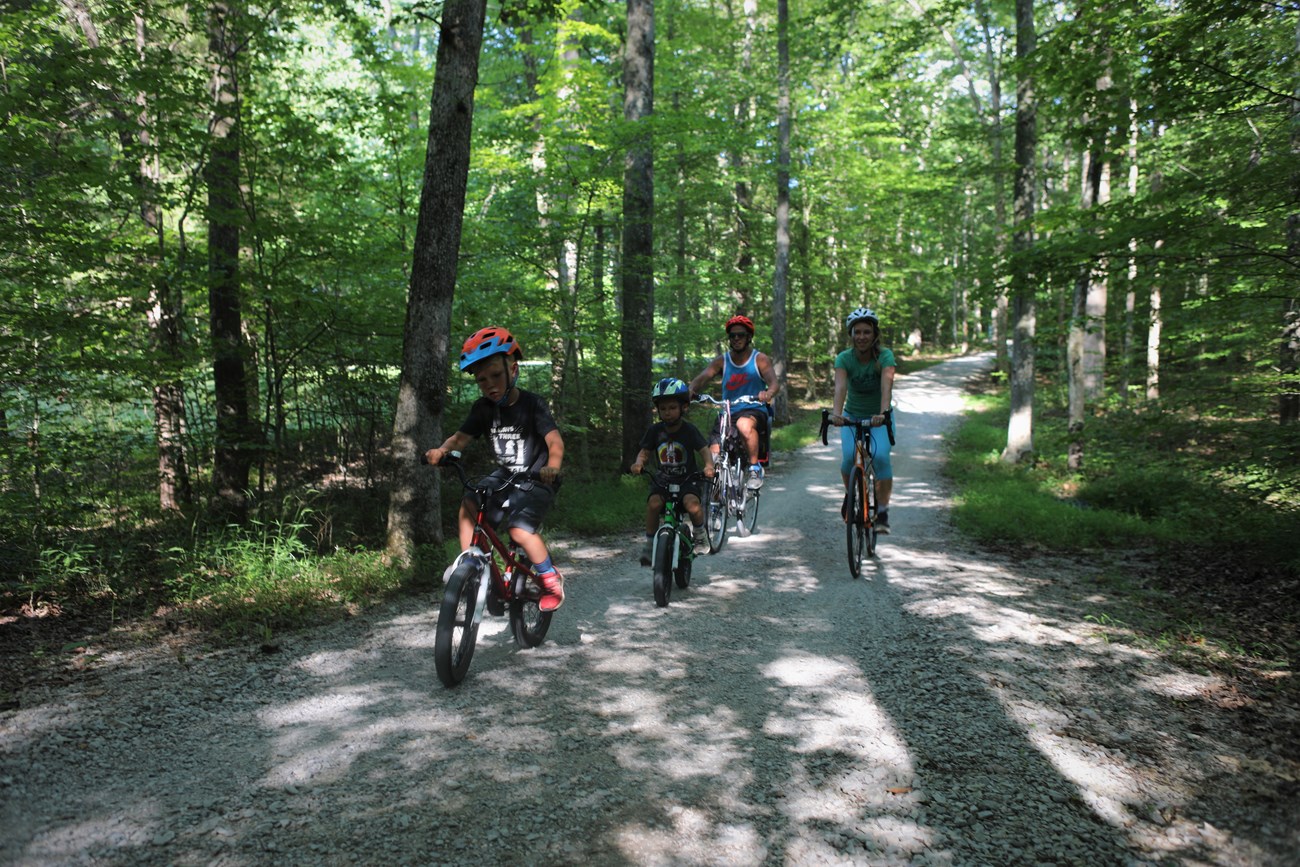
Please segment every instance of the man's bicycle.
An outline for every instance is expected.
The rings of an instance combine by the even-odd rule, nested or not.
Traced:
[[[877,537],[876,519],[878,507],[875,485],[876,479],[873,461],[873,444],[870,433],[871,425],[870,419],[862,420],[846,420],[844,426],[853,428],[855,440],[854,464],[850,472],[844,512],[847,542],[847,551],[851,575],[856,579],[860,576],[863,556],[875,556]],[[831,425],[829,410],[824,408],[819,436],[824,445],[828,445],[828,430]],[[885,411],[884,422],[891,446],[895,442],[892,426],[891,411]]]
[[[479,504],[472,545],[458,555],[444,575],[444,593],[435,633],[434,656],[438,677],[446,687],[455,687],[465,678],[475,647],[477,633],[484,611],[494,616],[508,615],[514,639],[520,647],[531,648],[543,643],[553,613],[540,610],[541,584],[532,564],[518,545],[508,539],[503,541],[486,517],[487,508],[493,497],[514,486],[533,482],[536,478],[524,473],[515,473],[501,481],[490,477],[476,482],[470,482],[458,452],[449,452],[438,465],[454,469],[464,489],[475,494]]]
[[[683,499],[683,486],[686,482],[705,477],[699,472],[686,477],[669,475],[661,472],[655,475],[655,483],[666,492],[664,506],[652,545],[653,594],[657,607],[666,607],[669,603],[674,582],[679,589],[685,589],[689,586],[695,554],[692,536],[692,526]]]
[[[721,450],[715,463],[716,470],[713,482],[706,492],[705,504],[710,553],[717,553],[725,544],[730,522],[735,521],[737,534],[743,538],[755,532],[761,490],[749,489],[746,484],[746,471],[749,465],[748,448],[733,421],[733,408],[742,407],[764,408],[764,404],[752,398],[742,398],[730,401],[713,399],[710,395],[698,395],[696,401],[720,407]]]

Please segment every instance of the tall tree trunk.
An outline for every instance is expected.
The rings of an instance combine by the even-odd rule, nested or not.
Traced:
[[[1035,211],[1036,97],[1030,64],[1036,41],[1032,0],[1016,0],[1017,99],[1015,137],[1014,218],[1014,263],[1011,273],[1012,291],[1014,299],[1014,324],[1011,366],[1011,402],[1007,441],[1002,457],[1005,462],[1018,463],[1033,453],[1034,372],[1035,362],[1036,301],[1035,276],[1028,263],[1034,243],[1033,221]]]
[[[1136,287],[1138,276],[1138,238],[1130,238],[1124,310],[1120,391],[1122,402],[1128,403],[1134,351],[1136,300]],[[1136,202],[1139,177],[1138,152],[1139,132],[1137,99],[1129,98],[1129,136],[1127,153],[1128,169],[1127,195],[1130,202]]]
[[[1107,354],[1106,327],[1109,281],[1109,259],[1101,256],[1091,270],[1084,301],[1083,320],[1082,374],[1085,399],[1091,402],[1099,401],[1104,395],[1104,378]],[[1096,156],[1100,163],[1096,168],[1097,177],[1094,202],[1098,206],[1107,204],[1110,199],[1110,161],[1099,147]]]
[[[409,566],[416,544],[441,542],[442,536],[439,520],[440,487],[438,476],[418,466],[418,453],[441,442],[447,385],[449,324],[457,272],[468,173],[475,89],[483,36],[486,0],[450,0],[443,6],[431,100],[423,182],[414,245],[412,270],[403,342],[403,360],[394,420],[393,447],[397,470],[390,498],[387,532],[387,555],[396,565]]]
[[[788,0],[778,0],[778,85],[777,116],[778,138],[776,223],[772,334],[771,352],[775,375],[780,385],[774,409],[778,423],[787,425],[791,420],[786,386],[788,350],[786,336],[790,251],[790,139],[791,131],[788,28]]]
[[[651,421],[650,402],[644,398],[652,375],[654,290],[653,273],[653,218],[654,214],[653,145],[648,119],[653,113],[654,57],[654,0],[627,0],[627,40],[624,59],[624,118],[637,130],[626,154],[623,197],[622,327],[622,466],[629,466],[636,457],[640,437]]]
[[[1296,376],[1300,368],[1300,295],[1283,300],[1279,366],[1281,377],[1278,409],[1280,423],[1287,425],[1300,422],[1300,379]],[[1287,219],[1288,257],[1293,268],[1300,263],[1300,169],[1295,169],[1290,177],[1292,196],[1291,212]],[[1293,157],[1300,157],[1300,60],[1295,60],[1292,68],[1297,71],[1290,106],[1290,144]],[[1300,20],[1298,20],[1295,38],[1296,56],[1300,58]]]
[[[1159,375],[1160,371],[1161,332],[1163,322],[1161,277],[1157,273],[1152,280],[1149,298],[1149,315],[1146,346],[1146,400],[1157,401],[1160,397]],[[1163,240],[1157,240],[1155,245],[1157,252],[1163,245]]]
[[[209,155],[204,174],[207,190],[209,319],[214,358],[213,367],[216,418],[213,475],[214,499],[211,508],[218,519],[242,522],[247,516],[247,491],[255,441],[248,397],[249,388],[243,332],[239,263],[241,223],[238,58],[243,42],[238,20],[244,12],[236,0],[214,0],[209,13],[209,50],[212,66],[210,91],[213,102]]]
[[[1082,468],[1084,457],[1084,436],[1086,405],[1089,395],[1086,378],[1087,362],[1088,301],[1100,267],[1095,263],[1090,261],[1081,267],[1074,285],[1066,348],[1068,395],[1068,424],[1067,465],[1076,471]],[[1080,208],[1086,216],[1097,203],[1103,175],[1103,148],[1095,139],[1083,157]]]

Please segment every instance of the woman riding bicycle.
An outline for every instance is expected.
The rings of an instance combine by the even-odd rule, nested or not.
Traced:
[[[834,396],[830,422],[843,428],[841,435],[842,458],[840,469],[846,491],[854,461],[854,435],[852,427],[844,427],[846,421],[870,420],[878,509],[875,526],[878,533],[889,534],[888,506],[893,485],[889,438],[886,424],[892,424],[892,416],[885,414],[890,410],[896,363],[892,350],[880,346],[880,327],[876,314],[868,308],[859,307],[846,316],[846,324],[853,346],[839,353],[834,362]]]
[[[499,467],[491,475],[503,481],[515,473],[535,474],[539,481],[525,483],[505,492],[489,514],[494,525],[505,517],[510,538],[522,548],[534,565],[544,592],[537,606],[544,612],[555,611],[564,601],[563,579],[553,565],[548,550],[539,533],[543,519],[553,502],[564,453],[564,443],[555,421],[543,397],[517,387],[522,348],[505,328],[487,327],[470,336],[463,345],[459,368],[473,375],[483,396],[474,402],[464,423],[440,446],[425,453],[428,464],[437,465],[449,451],[462,451],[475,439],[487,435]],[[462,551],[473,545],[478,503],[467,495],[460,505],[458,531]]]

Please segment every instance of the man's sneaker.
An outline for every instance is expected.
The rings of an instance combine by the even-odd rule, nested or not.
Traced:
[[[888,511],[887,510],[878,512],[874,525],[878,535],[887,535],[891,533],[889,524]]]
[[[753,464],[749,470],[749,475],[746,483],[749,490],[758,490],[763,486],[764,476],[764,471],[761,464]]]
[[[641,566],[650,566],[652,561],[653,537],[645,539],[640,555],[639,561]]]
[[[544,612],[552,612],[559,608],[563,603],[565,596],[562,576],[556,571],[552,571],[538,577],[542,586],[542,595],[538,602],[539,609]]]
[[[709,543],[706,526],[703,524],[693,527],[693,542],[695,553],[699,554],[708,552],[709,547]]]

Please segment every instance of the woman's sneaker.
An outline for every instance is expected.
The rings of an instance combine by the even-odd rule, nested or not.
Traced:
[[[888,511],[880,511],[877,515],[874,524],[877,534],[883,535],[887,535],[891,532],[889,524]]]
[[[539,609],[543,612],[552,612],[559,608],[564,601],[565,597],[563,586],[563,578],[556,570],[539,576],[542,588],[542,595],[538,602]]]

